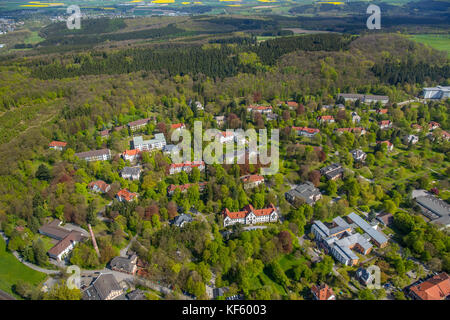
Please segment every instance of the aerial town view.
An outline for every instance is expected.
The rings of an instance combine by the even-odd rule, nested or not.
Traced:
[[[220,315],[227,304],[252,306],[244,312],[264,315],[278,299],[299,308],[309,300],[404,300],[417,305],[421,299],[450,301],[450,0],[344,0],[337,2],[310,0],[212,0],[188,2],[184,0],[48,0],[44,1],[2,0],[0,8],[0,305],[35,300],[151,300],[150,305],[169,300],[187,307],[178,315]],[[221,305],[223,310],[200,307]]]

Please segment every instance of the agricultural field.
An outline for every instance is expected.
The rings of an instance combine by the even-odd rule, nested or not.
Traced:
[[[411,39],[420,43],[422,43],[429,46],[442,51],[446,51],[448,56],[450,57],[450,35],[448,34],[417,34],[419,35],[415,35],[411,36]]]
[[[11,253],[6,251],[6,244],[3,238],[0,237],[0,290],[19,298],[19,296],[14,293],[13,290],[14,285],[20,280],[24,281],[36,286],[40,283],[46,279],[46,275],[29,268],[19,262]]]

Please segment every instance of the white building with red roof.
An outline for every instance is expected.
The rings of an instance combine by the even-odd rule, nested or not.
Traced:
[[[126,201],[128,202],[133,201],[137,199],[138,195],[137,193],[130,192],[129,190],[125,189],[120,189],[116,196],[119,201],[121,202]]]
[[[250,204],[245,206],[242,211],[230,212],[226,207],[223,212],[224,221],[223,222],[225,227],[239,223],[247,225],[252,225],[258,223],[274,222],[278,221],[278,213],[274,205],[272,204],[267,208],[260,209],[256,209]]]
[[[110,189],[110,185],[105,182],[101,180],[96,180],[98,181],[93,181],[88,184],[88,188],[95,192],[99,192],[104,193],[108,192]]]
[[[55,141],[53,141],[49,143],[49,148],[52,149],[62,151],[67,145],[67,143],[65,142]]]
[[[293,126],[292,129],[296,131],[297,135],[305,136],[308,137],[312,137],[319,133],[320,131],[320,130],[315,128],[301,127],[297,127]]]
[[[320,124],[327,123],[334,123],[335,121],[334,117],[330,115],[326,115],[322,116],[319,116],[318,115],[317,120]]]
[[[188,161],[189,162],[179,163],[174,163],[169,166],[169,174],[174,174],[183,171],[187,173],[191,172],[194,167],[198,168],[201,172],[205,169],[205,165],[204,161],[196,161],[192,162]]]
[[[272,106],[253,105],[252,105],[249,105],[247,108],[247,112],[257,112],[263,114],[271,114],[272,112]]]
[[[260,175],[247,175],[240,177],[240,178],[243,183],[245,189],[250,189],[256,187],[262,183],[264,183],[264,177]]]

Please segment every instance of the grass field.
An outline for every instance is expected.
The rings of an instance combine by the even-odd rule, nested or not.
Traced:
[[[22,264],[9,252],[5,251],[6,244],[4,240],[0,236],[0,290],[1,290],[16,297],[18,297],[12,290],[13,286],[20,280],[27,282],[35,286],[45,280],[46,276],[44,273],[41,273],[29,268]]]
[[[446,34],[418,34],[420,35],[415,35],[411,36],[411,39],[418,42],[423,44],[428,45],[438,50],[445,51],[446,51],[448,56],[450,57],[450,35]]]

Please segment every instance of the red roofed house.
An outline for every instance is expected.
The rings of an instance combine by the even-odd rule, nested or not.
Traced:
[[[313,294],[315,300],[336,300],[336,298],[332,289],[326,284],[323,284],[319,286],[315,285],[312,286],[311,290]]]
[[[312,137],[321,131],[319,129],[304,127],[297,127],[293,126],[292,129],[296,131],[298,136],[299,135],[308,137]]]
[[[418,124],[412,124],[411,127],[415,132],[419,132],[424,128]]]
[[[226,207],[223,212],[224,220],[224,227],[238,223],[249,225],[256,224],[254,223],[276,222],[278,219],[278,214],[276,208],[272,203],[268,208],[260,209],[254,209],[252,205],[248,204],[250,205],[245,206],[242,211],[230,212]]]
[[[95,192],[100,192],[105,193],[109,191],[110,189],[110,185],[105,182],[101,180],[97,180],[89,183],[88,188]]]
[[[141,151],[138,149],[133,149],[131,150],[126,150],[122,153],[122,157],[124,160],[128,160],[133,161],[139,158],[140,156]]]
[[[387,114],[388,113],[388,109],[379,109],[375,112],[378,114]]]
[[[250,189],[258,186],[259,184],[264,183],[264,177],[260,175],[248,175],[240,177],[244,185],[244,189]]]
[[[108,137],[111,131],[110,129],[106,129],[99,132],[100,137],[104,138]]]
[[[366,131],[364,128],[360,127],[357,127],[355,128],[339,128],[335,130],[338,133],[348,132],[353,133],[360,133],[358,134],[363,135],[367,132]]]
[[[57,259],[55,260],[61,261],[67,254],[71,252],[77,243],[84,239],[83,235],[79,232],[73,230],[65,237],[55,245],[48,251],[48,255],[52,258]]]
[[[170,165],[169,170],[169,174],[173,174],[178,173],[182,171],[184,171],[188,173],[192,170],[192,168],[196,167],[201,171],[205,170],[205,165],[204,161],[200,161],[194,162],[196,161],[192,162],[176,163]]]
[[[392,122],[389,120],[383,120],[379,122],[380,129],[387,129],[392,127]]]
[[[409,294],[413,299],[420,300],[442,300],[450,298],[450,277],[447,273],[443,272],[425,281],[410,287],[409,290]]]
[[[235,134],[234,133],[234,132],[229,131],[225,131],[217,134],[217,137],[219,141],[221,144],[225,143],[229,143],[234,141]]]
[[[249,105],[247,108],[247,112],[257,112],[263,114],[268,114],[272,113],[272,106],[268,106],[254,105]]]
[[[147,125],[150,120],[149,118],[144,118],[146,119],[141,119],[128,123],[128,127],[129,127],[131,131],[135,131],[143,128]]]
[[[167,192],[169,196],[172,196],[177,188],[178,189],[179,189],[181,193],[183,193],[187,191],[193,184],[176,185],[172,184],[167,188]],[[199,191],[203,191],[204,190],[207,183],[208,182],[200,182],[202,183],[198,183],[199,189]]]
[[[429,122],[428,126],[429,130],[434,130],[440,127],[440,124],[434,121],[430,121],[432,122]]]
[[[287,101],[286,104],[291,110],[294,109],[296,109],[298,107],[298,103],[294,101]]]
[[[186,126],[182,123],[176,123],[178,124],[173,124],[171,125],[171,129],[178,130],[184,129],[185,127]]]
[[[383,143],[387,144],[387,149],[388,151],[392,151],[394,146],[393,145],[390,141],[386,140],[384,141],[377,141],[377,144],[383,144]]]
[[[137,199],[138,196],[137,193],[133,193],[129,191],[126,189],[120,189],[116,196],[118,200],[122,202],[125,201],[129,202]]]
[[[449,133],[446,131],[442,131],[442,138],[446,140],[449,140],[450,138],[450,133]]]
[[[66,147],[67,143],[65,142],[55,141],[53,141],[49,143],[49,148],[52,149],[58,150],[61,151]]]
[[[335,121],[333,116],[329,115],[324,115],[326,116],[319,116],[317,117],[317,121],[322,124],[323,123],[334,123]]]

